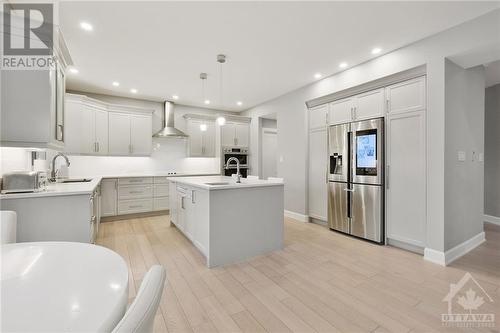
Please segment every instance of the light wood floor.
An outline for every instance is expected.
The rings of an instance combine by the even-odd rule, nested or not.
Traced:
[[[338,234],[318,225],[302,223],[287,218],[285,224],[285,246],[283,250],[222,268],[207,269],[203,257],[187,239],[174,227],[170,227],[166,216],[144,218],[102,223],[99,232],[98,243],[118,252],[126,260],[130,270],[130,301],[132,301],[145,273],[152,264],[163,264],[167,270],[167,283],[155,323],[155,331],[160,332],[316,332],[461,332],[480,331],[463,328],[446,328],[441,325],[440,313],[446,313],[447,307],[442,300],[449,290],[449,284],[458,282],[467,270],[471,273],[494,300],[493,304],[486,304],[481,307],[482,313],[495,312],[497,317],[496,327],[480,330],[497,333],[500,325],[500,226],[486,225],[487,242],[447,268],[424,261],[421,256],[391,247],[379,246]]]

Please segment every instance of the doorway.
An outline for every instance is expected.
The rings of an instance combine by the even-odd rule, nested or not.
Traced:
[[[260,177],[263,179],[267,179],[269,177],[278,177],[278,132],[276,114],[272,114],[261,117],[261,145],[260,149],[261,153],[261,168]]]

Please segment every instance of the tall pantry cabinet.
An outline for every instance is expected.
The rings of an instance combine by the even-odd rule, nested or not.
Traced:
[[[309,126],[308,211],[309,217],[325,221],[327,220],[327,169],[328,165],[327,138],[328,126],[343,123],[379,117],[385,117],[385,142],[386,146],[385,157],[385,197],[386,237],[389,243],[402,246],[408,245],[410,249],[422,250],[425,246],[426,226],[426,104],[426,84],[425,75],[337,100],[311,108],[308,113],[309,119]]]

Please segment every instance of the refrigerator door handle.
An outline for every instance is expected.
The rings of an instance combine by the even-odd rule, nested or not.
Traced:
[[[345,188],[344,191],[351,192],[355,192],[355,190],[353,189]]]

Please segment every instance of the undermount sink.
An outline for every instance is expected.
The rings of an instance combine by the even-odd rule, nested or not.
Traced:
[[[83,178],[79,179],[65,179],[59,180],[56,182],[63,183],[73,183],[88,182],[92,181],[92,179],[86,178]]]
[[[214,186],[221,185],[228,185],[231,183],[227,182],[208,182],[204,184]]]

